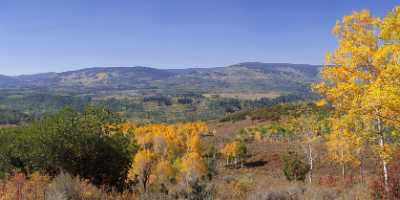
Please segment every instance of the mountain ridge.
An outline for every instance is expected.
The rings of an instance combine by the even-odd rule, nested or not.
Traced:
[[[275,90],[291,92],[302,91],[307,90],[308,85],[318,80],[320,65],[281,63],[243,62],[223,67],[199,68],[171,69],[162,69],[142,66],[128,67],[93,67],[56,73],[54,72],[36,74],[13,76],[0,75],[0,89],[21,88],[44,88],[50,91],[85,91],[108,90],[129,90],[127,89],[142,90],[151,89],[164,90],[201,91],[207,92],[211,90],[220,92],[227,91],[268,91]]]

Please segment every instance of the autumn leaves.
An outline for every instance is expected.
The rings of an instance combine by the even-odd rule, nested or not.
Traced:
[[[237,166],[239,163],[242,167],[243,164],[243,161],[244,159],[247,154],[247,148],[244,142],[240,140],[236,140],[231,143],[226,144],[222,150],[221,152],[224,156],[226,159],[226,166]]]
[[[128,181],[138,181],[141,185],[144,191],[147,191],[150,185],[166,186],[174,182],[178,182],[188,186],[201,180],[207,174],[207,167],[202,157],[201,140],[201,135],[208,132],[207,126],[203,123],[197,123],[160,124],[151,124],[140,126],[136,126],[132,124],[122,124],[124,132],[128,134],[134,134],[136,141],[139,146],[139,150],[134,157],[128,176]]]
[[[329,146],[331,150],[337,149],[340,153],[334,157],[344,162],[358,162],[353,152],[358,152],[365,145],[371,145],[381,159],[386,186],[388,181],[387,164],[391,156],[392,149],[399,143],[393,139],[400,125],[400,23],[400,7],[396,7],[382,19],[373,16],[367,11],[355,12],[349,16],[345,16],[342,20],[337,22],[333,30],[338,40],[338,48],[332,53],[327,55],[326,64],[321,73],[323,81],[313,86],[314,90],[320,93],[335,111],[331,121],[332,127]]]

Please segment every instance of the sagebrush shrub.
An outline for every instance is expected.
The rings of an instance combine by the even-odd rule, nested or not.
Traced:
[[[70,175],[62,172],[56,177],[52,181],[49,185],[46,194],[46,199],[62,200],[66,199],[83,200],[98,200],[102,199],[102,194],[101,190],[97,188],[93,185],[86,181],[79,180],[79,177],[73,177]]]

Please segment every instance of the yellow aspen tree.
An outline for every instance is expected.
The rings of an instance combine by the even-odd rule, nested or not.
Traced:
[[[140,150],[133,158],[132,165],[128,175],[128,180],[139,180],[145,193],[150,185],[159,185],[163,191],[171,179],[176,177],[179,173],[184,178],[184,182],[188,183],[196,181],[206,173],[207,169],[201,156],[202,148],[201,134],[207,133],[208,129],[205,123],[197,122],[194,123],[160,124],[148,124],[140,126],[130,126],[123,124],[126,128],[132,131],[139,146]]]
[[[229,166],[236,155],[237,144],[236,140],[235,142],[229,143],[225,145],[221,151],[221,152],[224,156],[226,159],[226,165]]]
[[[201,143],[200,135],[195,135],[191,137],[190,137],[187,144],[187,148],[188,152],[195,152],[200,153],[201,151],[202,144]]]
[[[400,17],[400,7],[395,7],[383,20],[373,16],[366,10],[358,12],[354,12],[350,15],[337,22],[333,30],[338,40],[338,48],[332,53],[327,55],[326,64],[321,72],[323,81],[314,85],[314,89],[325,97],[326,101],[329,102],[336,111],[338,115],[353,115],[368,120],[373,128],[370,132],[371,138],[376,138],[376,142],[380,149],[379,152],[387,152],[387,128],[390,126],[399,128],[400,123],[399,118],[400,110],[399,106],[400,92],[400,61],[399,57],[400,47],[399,21]],[[387,163],[390,156],[380,153],[384,177],[386,192],[388,189],[388,174]]]
[[[196,152],[187,152],[183,157],[180,164],[180,171],[182,179],[186,185],[187,186],[197,182],[198,181],[206,174],[207,170],[206,166],[200,154]]]
[[[328,153],[328,157],[332,160],[340,164],[342,169],[341,168],[342,177],[345,178],[346,172],[346,166],[361,166],[361,160],[362,162],[361,153],[361,148],[363,147],[364,139],[355,126],[354,127],[355,120],[345,116],[346,117],[338,118],[333,117],[330,119],[331,127],[330,125],[331,131],[326,137],[326,142]]]
[[[239,161],[242,165],[243,164],[243,160],[242,159],[246,156],[247,152],[247,148],[245,144],[243,142],[239,141],[234,141],[234,142],[226,144],[221,151],[221,152],[224,156],[226,159],[226,165],[228,166],[234,163],[235,167],[238,163]]]
[[[300,117],[289,120],[288,124],[290,125],[291,130],[295,132],[297,136],[301,138],[306,147],[307,156],[310,168],[308,175],[309,182],[312,183],[312,177],[313,173],[315,156],[316,156],[313,149],[314,142],[319,139],[322,133],[323,125],[324,125],[320,119],[316,114],[310,114],[306,115],[301,115]]]
[[[157,164],[155,167],[154,174],[154,180],[151,181],[151,183],[157,183],[157,184],[166,186],[167,185],[170,183],[172,178],[175,177],[176,173],[176,171],[170,161],[165,159],[161,159]]]
[[[145,192],[147,191],[148,185],[155,166],[157,161],[157,157],[155,153],[149,150],[145,149],[140,151],[135,155],[134,160],[134,161],[130,170],[129,169],[128,177],[130,180],[134,180],[137,178],[142,185]]]

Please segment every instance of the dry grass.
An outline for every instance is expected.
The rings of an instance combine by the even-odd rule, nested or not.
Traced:
[[[15,127],[18,125],[6,124],[0,124],[0,128],[8,128]]]
[[[0,182],[0,200],[73,200],[133,200],[137,199],[134,194],[126,193],[123,194],[115,192],[111,192],[98,188],[86,181],[66,174],[61,174],[53,179],[51,180],[48,176],[40,175],[35,173],[28,178],[21,174],[17,174],[7,179]]]
[[[371,199],[370,184],[376,173],[376,158],[372,155],[368,155],[364,169],[365,176],[364,182],[360,182],[359,169],[355,168],[349,168],[345,180],[340,175],[340,168],[337,164],[333,163],[327,158],[324,145],[321,143],[315,145],[315,168],[313,172],[313,183],[291,183],[287,181],[283,173],[282,168],[281,155],[288,150],[296,151],[301,155],[307,155],[300,142],[283,142],[264,140],[255,140],[246,142],[249,154],[243,168],[228,168],[221,164],[218,165],[218,174],[213,181],[217,188],[215,195],[216,199],[247,199],[251,200],[286,199],[312,200],[327,199],[325,200],[336,199],[345,200],[349,199],[360,200],[366,200]],[[216,122],[210,122],[211,129],[216,129],[215,137],[209,139],[209,143],[213,143],[220,148],[225,143],[232,141],[235,136],[241,128],[253,126],[260,122],[253,122],[249,120],[244,120],[233,123],[231,122],[220,123]]]

